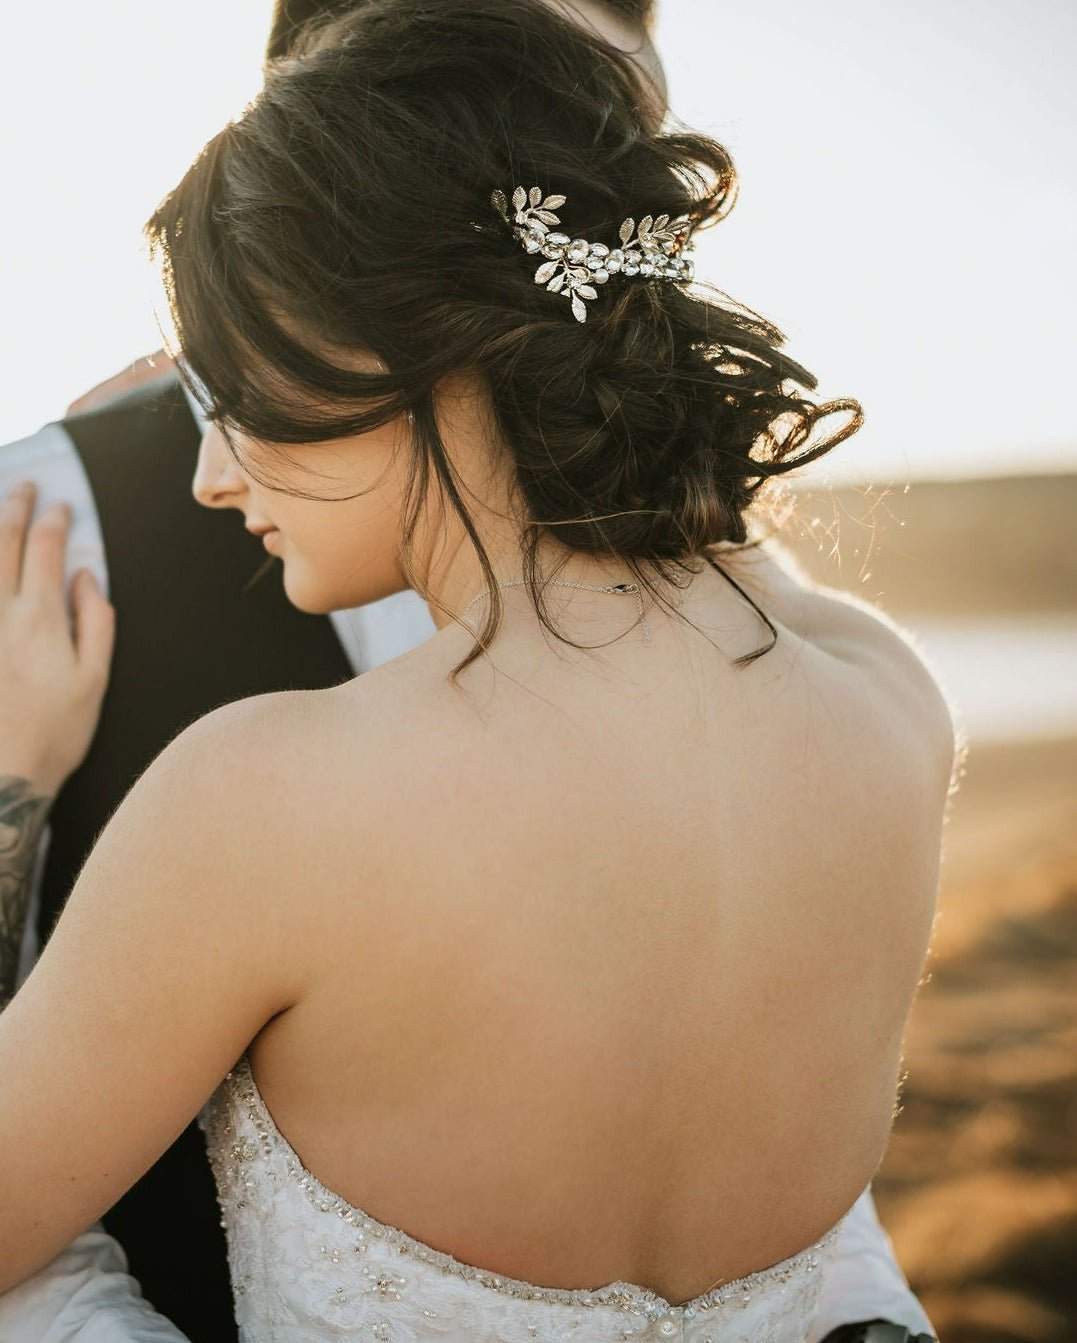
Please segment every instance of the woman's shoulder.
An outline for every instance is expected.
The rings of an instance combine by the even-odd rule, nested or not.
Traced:
[[[770,538],[759,545],[723,555],[720,562],[766,612],[793,633],[854,672],[865,673],[858,679],[864,692],[875,696],[882,710],[897,714],[909,730],[915,732],[946,763],[952,759],[957,735],[954,712],[940,678],[915,634],[878,606],[846,590],[826,586],[811,579],[786,545]]]
[[[378,733],[384,733],[399,717],[389,709],[402,698],[403,669],[389,677],[367,673],[334,687],[312,690],[270,692],[225,704],[192,724],[165,751],[182,757],[186,768],[211,773],[223,790],[243,781],[247,787],[264,792],[292,791],[307,795],[318,790],[319,781],[339,776],[339,765],[360,755],[367,759]]]
[[[401,810],[400,786],[422,766],[425,755],[452,726],[438,717],[438,678],[409,654],[336,686],[315,690],[273,692],[243,699],[218,708],[184,730],[153,766],[175,774],[191,784],[191,806],[227,807],[234,824],[260,829],[265,841],[261,851],[268,861],[281,861],[285,844],[302,849],[331,832],[336,817],[346,813],[352,833],[365,816],[376,829]]]
[[[405,825],[417,787],[408,792],[409,775],[420,776],[417,753],[405,747],[415,727],[387,708],[386,688],[366,673],[355,681],[324,690],[273,692],[226,704],[192,724],[165,749],[132,790],[132,823],[174,837],[160,852],[147,852],[146,861],[166,860],[185,883],[210,887],[233,909],[243,909],[256,920],[267,959],[280,964],[294,998],[302,997],[316,970],[316,956],[330,944],[343,916],[360,918],[370,899],[387,892],[385,855],[396,850],[395,836],[407,840]]]

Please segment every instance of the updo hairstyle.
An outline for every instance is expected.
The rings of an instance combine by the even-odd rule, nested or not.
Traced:
[[[406,570],[419,512],[432,482],[463,522],[492,591],[486,624],[454,677],[482,652],[499,629],[504,605],[438,429],[435,390],[445,376],[467,369],[484,378],[518,497],[525,579],[535,582],[538,542],[550,535],[571,551],[622,561],[656,598],[660,580],[683,584],[718,547],[749,544],[747,512],[764,483],[823,455],[858,429],[863,417],[857,401],[810,402],[816,378],[779,349],[786,338],[771,322],[704,285],[612,276],[578,323],[563,298],[534,283],[535,267],[490,204],[491,191],[523,185],[566,196],[563,228],[573,236],[612,244],[626,216],[689,215],[698,229],[724,218],[736,198],[736,177],[729,153],[715,140],[677,127],[658,131],[641,113],[643,75],[630,58],[539,0],[370,0],[308,32],[289,55],[269,65],[264,90],[205,150],[147,223],[147,235],[162,260],[181,356],[200,383],[210,417],[268,444],[300,444],[364,433],[410,411],[409,478],[401,552]],[[838,431],[807,447],[818,421],[840,409],[851,417]],[[371,354],[382,372],[357,372],[348,352]],[[540,618],[553,633],[540,590],[528,588]],[[773,643],[736,660],[751,662]]]

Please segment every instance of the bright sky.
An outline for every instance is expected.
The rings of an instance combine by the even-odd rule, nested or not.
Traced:
[[[780,0],[735,6],[719,0],[664,0],[659,34],[676,114],[728,144],[741,176],[741,195],[730,217],[700,241],[700,272],[786,331],[789,352],[819,376],[821,396],[854,395],[866,405],[866,427],[815,470],[820,480],[908,478],[1077,467],[1077,433],[1072,424],[1072,358],[1077,345],[1077,7],[1069,0]],[[6,67],[0,89],[4,207],[0,215],[0,358],[7,373],[0,410],[0,443],[61,415],[70,398],[159,343],[153,316],[154,282],[141,251],[140,224],[208,137],[256,91],[270,0],[189,0],[180,8],[145,0],[88,5],[72,0],[21,0],[5,12]]]

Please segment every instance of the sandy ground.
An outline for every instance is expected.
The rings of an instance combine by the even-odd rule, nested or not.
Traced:
[[[940,909],[929,964],[907,1035],[901,1110],[875,1187],[879,1210],[903,1266],[946,1343],[1069,1343],[1077,1338],[1077,742],[1076,738],[1009,745],[972,745],[949,810],[944,841]]]

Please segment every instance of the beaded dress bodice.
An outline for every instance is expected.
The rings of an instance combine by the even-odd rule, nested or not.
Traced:
[[[339,1339],[401,1343],[621,1343],[663,1343],[803,1343],[813,1317],[826,1265],[842,1221],[807,1249],[771,1267],[717,1287],[687,1303],[674,1306],[649,1289],[620,1281],[592,1290],[542,1287],[465,1264],[346,1203],[306,1170],[271,1118],[244,1054],[199,1114],[217,1186],[242,1343],[319,1343]]]

